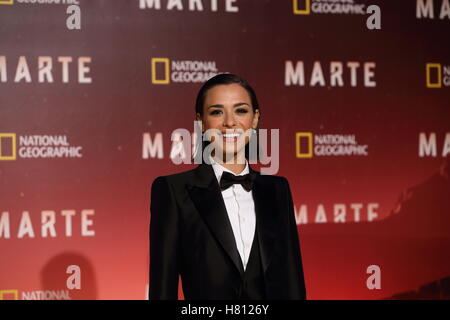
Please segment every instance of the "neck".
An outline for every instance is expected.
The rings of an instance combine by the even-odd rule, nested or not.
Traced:
[[[237,175],[241,173],[245,168],[245,164],[234,164],[236,163],[229,164],[223,163],[225,164],[220,164],[224,167],[231,171]]]
[[[244,155],[244,157],[239,157],[236,155],[234,155],[233,159],[225,163],[222,159],[214,157],[214,161],[236,174],[236,175],[241,173],[245,168],[246,164],[246,160]],[[223,159],[226,159],[224,155]],[[237,160],[239,159],[240,161]]]

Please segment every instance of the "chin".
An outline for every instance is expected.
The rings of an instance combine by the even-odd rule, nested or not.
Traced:
[[[225,149],[224,151],[220,151],[219,155],[220,154],[222,154],[222,159],[224,162],[227,160],[227,156],[229,160],[231,160],[238,157],[239,153],[240,152],[227,152]],[[242,150],[242,158],[245,158],[245,150]]]

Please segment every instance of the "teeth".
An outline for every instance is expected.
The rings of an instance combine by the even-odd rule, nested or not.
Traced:
[[[231,138],[238,137],[241,135],[237,133],[235,134],[224,134],[222,135],[226,138]]]

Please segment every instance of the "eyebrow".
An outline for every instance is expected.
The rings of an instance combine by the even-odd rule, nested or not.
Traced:
[[[232,105],[235,107],[243,106],[244,105],[248,105],[249,107],[249,104],[244,102],[239,102]],[[220,104],[214,104],[216,105],[211,105],[206,108],[209,109],[213,107],[222,108],[224,108],[224,105]]]

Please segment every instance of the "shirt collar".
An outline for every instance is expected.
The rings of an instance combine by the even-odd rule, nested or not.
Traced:
[[[209,157],[210,161],[217,179],[219,183],[222,175],[224,171],[228,172],[234,175],[236,175],[235,173],[228,169],[224,167],[220,164],[215,161],[210,155]],[[237,174],[239,176],[244,175],[249,173],[249,167],[247,159],[245,159],[245,167],[241,173]]]

